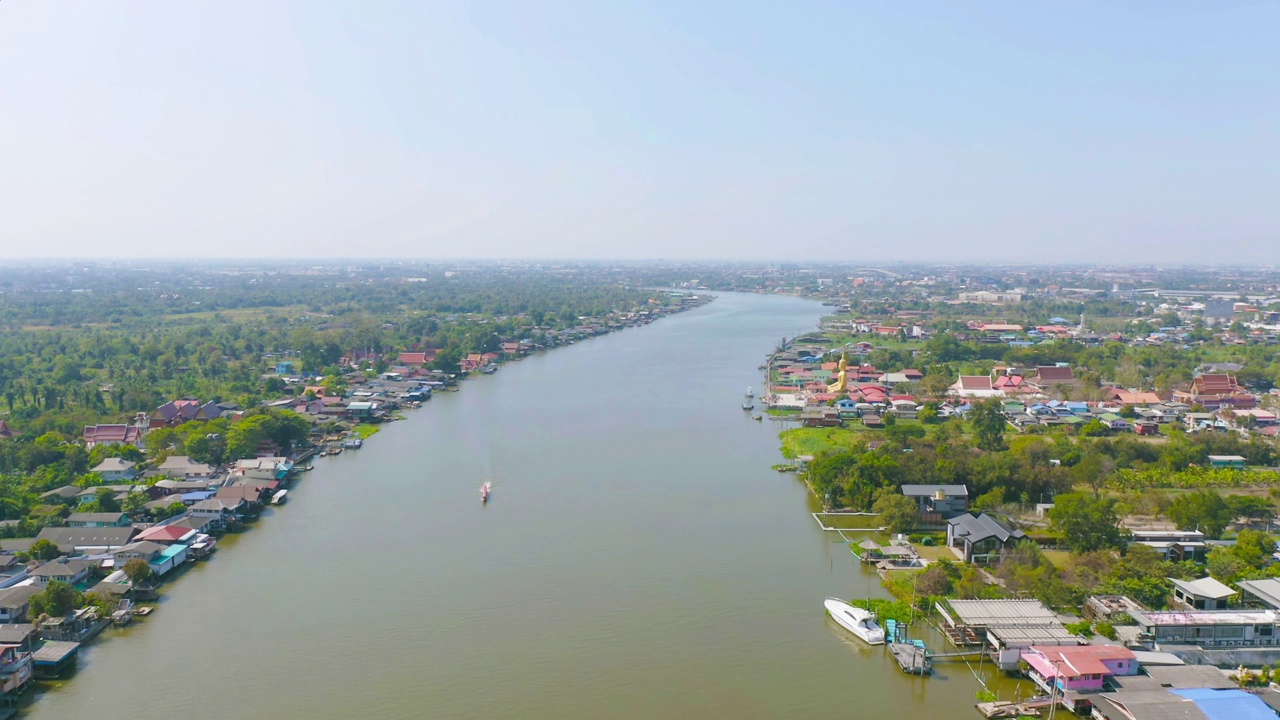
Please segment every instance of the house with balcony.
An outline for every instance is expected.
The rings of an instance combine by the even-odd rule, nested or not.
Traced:
[[[246,506],[244,500],[239,498],[222,498],[212,497],[190,506],[189,514],[194,518],[207,518],[212,520],[211,526],[219,532],[241,524],[241,514]]]
[[[0,645],[0,699],[5,707],[9,708],[13,707],[18,695],[24,691],[34,678],[33,657],[31,652],[24,650],[18,645]]]
[[[902,493],[916,503],[918,516],[921,522],[927,524],[940,524],[968,510],[968,491],[965,485],[932,485],[908,484],[901,487]]]

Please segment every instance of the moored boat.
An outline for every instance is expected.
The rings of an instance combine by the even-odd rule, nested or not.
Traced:
[[[752,387],[748,386],[747,391],[746,389],[745,397],[749,399],[754,397],[753,391]]]
[[[748,411],[753,409],[754,405],[750,402],[747,402],[742,404],[742,409]]]
[[[828,613],[836,622],[868,644],[876,645],[885,643],[885,633],[876,621],[872,613],[864,609],[853,606],[840,599],[828,597],[824,602],[824,606]]]
[[[287,500],[288,491],[285,489],[281,489],[272,496],[271,500],[271,504],[276,505],[283,505]]]

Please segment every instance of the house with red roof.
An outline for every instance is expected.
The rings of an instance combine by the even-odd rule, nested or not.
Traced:
[[[1074,376],[1072,368],[1068,366],[1039,366],[1031,379],[1031,383],[1043,389],[1053,387],[1078,385],[1078,381]]]
[[[1158,404],[1162,401],[1157,393],[1134,391],[1112,387],[1102,389],[1104,399],[1123,405],[1130,405],[1139,407]]]
[[[1194,378],[1190,390],[1174,391],[1173,400],[1193,405],[1198,404],[1210,409],[1216,409],[1221,407],[1244,408],[1256,407],[1257,398],[1242,389],[1233,375],[1226,373],[1206,373]]]
[[[1032,646],[1023,651],[1021,658],[1029,666],[1031,678],[1046,691],[1055,692],[1069,691],[1080,692],[1103,691],[1107,678],[1114,676],[1130,676],[1138,674],[1139,664],[1134,653],[1125,647],[1117,645],[1079,645],[1075,646]]]
[[[143,434],[141,429],[135,425],[119,424],[101,424],[92,426],[86,426],[83,433],[83,438],[86,448],[90,450],[99,445],[138,445]]]
[[[198,533],[192,528],[176,525],[162,525],[148,528],[142,531],[135,537],[135,541],[148,541],[165,545],[177,543],[187,543],[193,540]]]
[[[399,365],[410,366],[422,366],[427,365],[433,362],[437,353],[436,349],[430,349],[419,352],[403,352],[399,353],[397,361]]]

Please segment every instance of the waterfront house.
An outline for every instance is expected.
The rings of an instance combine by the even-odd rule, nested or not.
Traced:
[[[101,527],[128,527],[131,523],[128,515],[122,512],[99,512],[95,513],[83,512],[71,513],[67,518],[67,526],[72,527],[94,528]]]
[[[47,585],[50,581],[57,580],[72,585],[77,585],[85,582],[95,564],[90,560],[60,558],[42,564],[30,572],[30,576],[41,586]]]
[[[267,482],[284,480],[293,467],[286,458],[277,456],[240,459],[231,473],[236,482],[257,482],[263,485]]]
[[[31,653],[16,645],[0,645],[0,694],[3,698],[5,706],[9,706],[16,701],[16,697],[29,685],[34,676],[34,665]]]
[[[109,552],[128,544],[137,532],[133,527],[73,528],[63,528],[45,527],[37,534],[36,540],[45,539],[51,541],[64,553],[76,553],[91,554]]]
[[[940,523],[968,510],[968,491],[965,485],[932,485],[908,484],[901,487],[901,492],[916,503],[918,516],[922,523]]]
[[[143,530],[134,538],[138,541],[148,541],[164,545],[176,543],[188,544],[194,540],[198,534],[196,530],[183,526],[171,524],[154,526]]]
[[[224,530],[238,524],[240,520],[240,514],[245,508],[244,500],[237,498],[213,498],[206,499],[191,506],[189,513],[194,517],[204,517],[213,520],[213,527],[218,530]]]
[[[1167,578],[1174,586],[1173,597],[1175,606],[1195,610],[1215,610],[1227,608],[1230,599],[1238,593],[1219,581],[1211,577],[1205,577],[1191,581],[1186,581],[1174,578]]]
[[[25,621],[28,615],[30,597],[43,590],[43,585],[33,583],[0,589],[0,622],[7,623],[19,623]]]
[[[1084,645],[1068,646],[1057,645],[1053,646],[1033,646],[1023,651],[1022,658],[1029,668],[1028,674],[1034,682],[1047,692],[1097,692],[1103,690],[1108,679],[1113,676],[1126,676],[1138,674],[1139,664],[1134,653],[1125,647],[1116,645]]]
[[[137,476],[136,463],[119,458],[107,458],[90,470],[101,476],[104,482],[109,484],[135,480]]]
[[[977,516],[967,512],[948,519],[947,544],[959,558],[966,562],[985,564],[998,560],[1002,550],[1027,537],[1022,531],[1008,528],[993,517],[985,513]]]
[[[116,551],[113,555],[116,568],[123,569],[130,559],[141,559],[147,562],[154,576],[160,577],[187,561],[188,547],[182,543],[165,544],[149,541],[137,541]]]

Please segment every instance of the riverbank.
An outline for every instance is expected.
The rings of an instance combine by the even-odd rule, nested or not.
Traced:
[[[296,494],[299,472],[322,471],[326,465],[345,462],[369,439],[408,418],[405,411],[430,405],[434,381],[391,369],[374,377],[350,374],[346,390],[347,407],[362,413],[346,421],[342,432],[317,427],[314,445],[287,456],[244,460],[224,467],[187,470],[199,464],[168,458],[165,467],[183,466],[184,480],[141,483],[133,488],[178,489],[147,504],[147,509],[167,507],[165,497],[183,510],[162,520],[103,528],[85,528],[73,539],[68,536],[63,558],[30,568],[30,577],[39,576],[46,565],[75,567],[67,585],[77,604],[103,605],[96,614],[73,611],[74,623],[61,615],[36,619],[27,626],[35,646],[17,652],[14,662],[38,665],[42,642],[73,640],[69,658],[92,648],[88,643],[120,602],[132,602],[143,611],[135,626],[118,632],[135,637],[165,614],[184,611],[167,603],[170,581],[188,582],[198,558],[208,558],[216,546],[223,552],[256,533],[265,517],[286,517],[306,493]],[[584,342],[630,327],[640,327],[704,303],[683,305],[679,311],[648,315],[643,321],[598,329],[563,346],[591,344]],[[470,374],[477,376],[496,375],[499,370],[543,355],[530,351],[483,365]],[[10,555],[30,552],[39,538],[7,538],[2,548]],[[122,572],[126,561],[141,558],[153,576],[143,582]],[[42,597],[48,593],[16,577],[0,594],[12,595],[30,590]],[[64,683],[74,672],[73,660],[46,678],[73,692],[74,683]],[[29,677],[5,689],[14,703],[24,696],[34,679]],[[105,522],[106,517],[80,518],[73,512],[73,522]],[[95,631],[90,632],[67,631],[79,623]],[[15,624],[0,624],[0,632],[12,633]],[[122,512],[112,517],[123,522],[129,518]],[[252,567],[237,566],[252,577]],[[108,543],[94,548],[83,543]],[[139,490],[121,490],[128,495]]]

